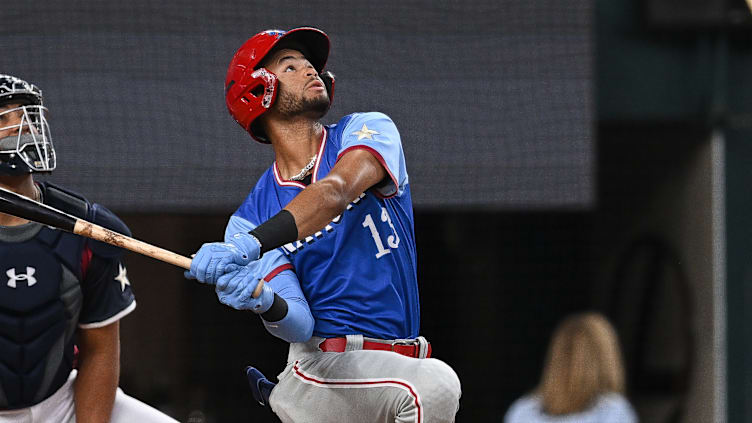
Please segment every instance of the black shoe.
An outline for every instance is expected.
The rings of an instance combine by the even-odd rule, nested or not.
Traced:
[[[260,405],[264,406],[268,404],[268,400],[272,390],[277,385],[271,382],[257,369],[249,365],[246,369],[246,373],[252,392],[254,398]]]

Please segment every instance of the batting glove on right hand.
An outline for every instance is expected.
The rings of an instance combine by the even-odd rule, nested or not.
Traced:
[[[272,305],[274,301],[274,290],[265,282],[262,291],[258,298],[253,298],[252,294],[260,280],[252,266],[246,266],[223,275],[218,280],[215,289],[220,302],[238,310],[250,310],[257,314],[266,312]]]
[[[195,279],[202,283],[215,284],[221,275],[238,269],[238,265],[244,266],[250,262],[249,257],[242,252],[234,243],[216,243],[204,243],[191,261],[190,270],[185,272],[185,277],[191,279]]]

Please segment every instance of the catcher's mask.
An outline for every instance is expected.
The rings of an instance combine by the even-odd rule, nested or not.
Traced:
[[[0,132],[2,136],[0,140],[0,174],[13,175],[20,175],[33,172],[50,172],[56,168],[56,157],[46,116],[47,111],[42,102],[42,93],[39,88],[21,79],[10,75],[0,74]]]
[[[232,117],[257,141],[268,144],[270,142],[259,125],[254,125],[254,121],[271,107],[276,99],[279,82],[276,75],[260,65],[263,60],[273,49],[289,47],[300,51],[317,71],[326,88],[330,106],[333,100],[334,90],[334,74],[323,70],[329,55],[330,44],[328,36],[321,30],[311,27],[300,27],[288,31],[276,30],[266,30],[255,35],[244,43],[231,59],[225,82],[225,94],[228,110]]]

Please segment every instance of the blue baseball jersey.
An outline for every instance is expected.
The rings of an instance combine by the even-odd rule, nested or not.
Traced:
[[[345,211],[312,236],[268,252],[255,264],[259,275],[268,274],[280,266],[292,263],[315,320],[314,336],[329,337],[358,334],[381,339],[413,338],[419,335],[419,302],[416,269],[416,254],[412,205],[404,155],[398,130],[390,118],[382,113],[371,112],[352,114],[344,117],[338,123],[326,126],[312,173],[312,184],[325,177],[343,154],[354,149],[365,149],[372,153],[386,169],[388,176],[383,182],[361,194],[348,205]],[[226,239],[238,232],[251,230],[281,211],[306,186],[300,182],[282,180],[275,162],[261,177],[253,190],[231,218],[225,232]]]

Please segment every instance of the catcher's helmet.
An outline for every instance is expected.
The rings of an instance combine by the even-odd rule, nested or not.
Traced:
[[[253,124],[255,119],[267,111],[275,101],[279,82],[277,76],[260,65],[264,58],[275,48],[291,48],[300,51],[313,66],[324,83],[331,104],[334,92],[334,75],[323,70],[327,60],[330,47],[329,37],[322,31],[312,27],[300,27],[288,31],[276,30],[266,30],[255,35],[244,43],[232,58],[227,74],[225,84],[226,103],[230,114],[256,140],[263,143],[269,143],[267,137],[259,127]]]
[[[10,135],[0,138],[0,174],[17,175],[34,172],[50,172],[56,168],[56,157],[46,116],[47,109],[43,105],[42,91],[37,87],[19,78],[10,75],[0,74],[0,106],[6,106],[11,103],[20,105],[0,112],[0,117],[14,116],[12,120],[0,119],[0,131],[9,131]]]

